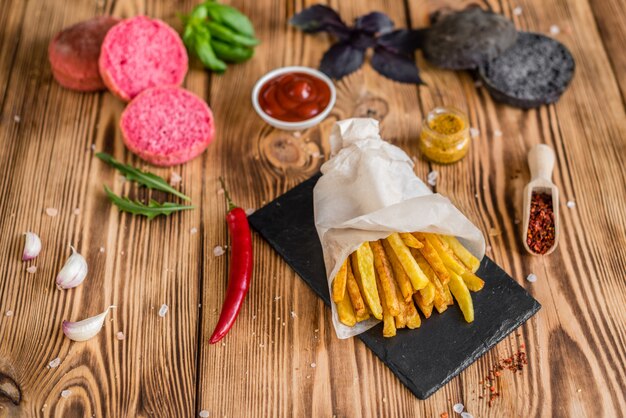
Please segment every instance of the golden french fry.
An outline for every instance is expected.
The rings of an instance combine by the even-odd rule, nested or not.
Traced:
[[[449,279],[449,273],[435,248],[433,247],[427,239],[427,235],[428,236],[433,234],[414,233],[414,235],[424,246],[419,250],[440,280],[441,284],[446,284]]]
[[[386,302],[386,298],[382,294],[380,298],[383,314],[383,337],[392,337],[396,335],[396,329],[395,325],[394,316],[390,313],[389,308]],[[381,277],[376,274],[377,284],[382,289]]]
[[[421,325],[421,319],[418,312],[412,300],[406,303],[407,328],[412,329],[419,328]]]
[[[338,303],[344,300],[345,293],[346,289],[347,275],[347,258],[342,264],[333,281],[332,286],[332,297],[334,302]]]
[[[433,304],[428,305],[428,304],[423,303],[423,300],[420,293],[416,292],[413,296],[414,301],[417,306],[422,312],[424,314],[425,318],[429,318],[432,314]]]
[[[384,299],[389,311],[392,316],[396,316],[400,311],[400,302],[396,292],[396,286],[392,271],[392,269],[383,247],[379,241],[374,241],[370,243],[374,258],[374,264],[378,279],[379,289],[382,293],[380,294],[381,304],[383,299]]]
[[[474,314],[473,305],[470,292],[462,278],[457,274],[451,271],[450,277],[450,281],[448,285],[452,294],[458,303],[461,310],[466,321],[469,323],[473,322],[474,318]]]
[[[480,261],[474,256],[460,243],[456,237],[447,235],[440,235],[440,237],[444,243],[446,243],[456,256],[472,273],[475,273],[478,269],[480,265]]]
[[[382,320],[383,316],[382,308],[377,287],[375,274],[373,253],[368,242],[364,242],[351,256],[353,272],[359,286],[361,293],[375,318]]]
[[[406,246],[417,249],[422,248],[423,244],[410,233],[399,233],[399,235]]]
[[[400,291],[401,295],[405,302],[411,299],[414,292],[413,286],[391,246],[386,240],[381,240],[383,246],[385,250],[387,256],[392,268],[397,285],[397,287]]]
[[[412,249],[411,251],[417,262],[420,267],[424,272],[434,286],[435,292],[433,303],[438,312],[441,313],[447,309],[447,299],[443,287],[439,278],[431,267],[426,259],[420,251]]]
[[[451,293],[448,284],[444,284],[446,285],[443,285],[444,288],[444,292],[446,296],[446,302],[448,306],[450,306],[454,304],[454,301]]]
[[[415,290],[419,290],[427,286],[429,281],[411,254],[409,247],[407,247],[397,233],[394,233],[385,239],[391,246],[393,251],[402,265],[412,284]]]
[[[362,296],[358,285],[353,273],[350,263],[347,263],[347,280],[346,285],[348,294],[352,303],[353,308],[356,314],[357,320],[359,322],[365,319],[369,318],[369,314]]]
[[[405,328],[407,324],[406,310],[405,307],[406,302],[402,300],[401,304],[401,308],[399,314],[394,318],[395,320],[395,324],[397,329]],[[399,298],[401,299],[401,295],[402,296],[398,287],[396,287],[396,291]]]
[[[484,281],[469,270],[465,270],[461,276],[466,285],[468,289],[474,292],[478,291],[482,289],[484,285]]]
[[[419,292],[422,298],[424,304],[429,305],[433,304],[433,303],[435,296],[435,288],[434,286],[430,281],[425,288],[419,290]]]
[[[345,294],[343,300],[336,303],[337,312],[340,322],[350,327],[354,326],[356,323],[357,317],[356,319],[355,313],[348,294]]]
[[[477,291],[482,289],[484,285],[484,281],[477,276],[471,271],[467,269],[463,263],[457,258],[452,249],[445,245],[443,241],[439,239],[439,236],[432,234],[426,234],[426,242],[432,246],[440,257],[444,264],[448,269],[448,270],[457,274],[463,279],[469,289],[473,291]]]

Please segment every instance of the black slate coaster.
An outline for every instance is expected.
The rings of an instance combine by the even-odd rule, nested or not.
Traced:
[[[382,323],[358,336],[391,370],[414,395],[421,399],[426,399],[528,319],[540,309],[540,304],[490,259],[485,256],[477,274],[486,281],[482,291],[472,294],[475,312],[475,321],[471,324],[465,323],[457,305],[451,306],[442,314],[434,313],[429,319],[423,320],[420,328],[415,330],[401,329],[394,338],[382,338]],[[327,305],[331,305],[321,247],[314,225],[313,208],[313,188],[320,176],[316,175],[257,211],[249,217],[250,223],[324,301]]]

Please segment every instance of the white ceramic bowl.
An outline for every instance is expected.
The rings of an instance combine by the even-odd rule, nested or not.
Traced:
[[[312,68],[300,66],[289,66],[275,69],[269,72],[259,79],[254,86],[252,92],[252,103],[255,110],[264,121],[273,126],[279,129],[288,130],[301,130],[309,128],[318,124],[326,118],[334,106],[336,99],[336,89],[331,79],[321,72]],[[328,104],[325,109],[313,118],[297,122],[286,122],[272,117],[263,111],[259,104],[258,95],[263,85],[268,81],[280,75],[293,72],[297,72],[309,74],[322,80],[327,84],[330,90],[330,99]]]

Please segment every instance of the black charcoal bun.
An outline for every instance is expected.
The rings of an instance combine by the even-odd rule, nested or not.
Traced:
[[[561,43],[553,39],[537,33],[519,32],[517,40],[514,45],[501,54],[480,67],[479,74],[485,86],[495,100],[514,106],[522,108],[532,108],[547,104],[556,102],[569,84],[575,71],[575,62],[569,50]]]
[[[461,11],[449,13],[438,16],[434,24],[426,31],[423,47],[423,51],[425,58],[438,67],[455,70],[468,69],[474,69],[497,56],[515,43],[517,33],[513,23],[501,15],[474,6]]]

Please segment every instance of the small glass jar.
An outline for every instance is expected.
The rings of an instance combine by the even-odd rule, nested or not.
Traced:
[[[420,136],[420,148],[425,157],[434,162],[445,164],[450,164],[458,161],[466,155],[470,145],[470,140],[469,125],[467,116],[458,109],[451,107],[437,107],[427,114],[426,118],[424,119]]]

